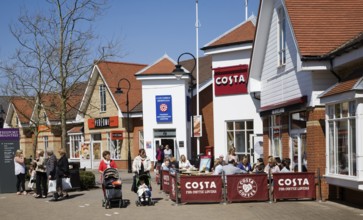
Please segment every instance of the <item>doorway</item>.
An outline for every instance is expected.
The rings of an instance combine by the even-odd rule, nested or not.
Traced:
[[[156,146],[155,150],[157,149],[159,145],[161,145],[165,148],[166,145],[169,145],[169,147],[172,151],[172,156],[174,156],[178,161],[178,155],[175,155],[179,153],[178,152],[176,148],[175,150],[175,139],[173,138],[174,139],[168,138],[156,138],[154,142],[155,142],[155,148]],[[156,152],[155,153],[156,155]]]
[[[296,172],[307,172],[307,166],[306,147],[306,136],[305,132],[300,134],[293,134],[291,138],[291,149],[290,151],[292,155],[291,156],[292,160],[291,167],[292,165],[291,170],[295,171]]]

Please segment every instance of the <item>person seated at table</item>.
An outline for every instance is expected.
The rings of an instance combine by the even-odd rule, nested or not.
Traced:
[[[293,172],[290,170],[290,166],[291,162],[290,158],[284,158],[282,161],[281,166],[282,164],[282,170],[281,168],[280,172]]]
[[[185,155],[181,155],[180,158],[179,165],[179,169],[188,169],[192,166],[191,165],[189,161],[190,160],[187,160]]]
[[[224,166],[222,165],[227,165],[227,163],[225,162],[223,154],[219,155],[219,158],[218,158],[220,162],[221,165]]]
[[[254,166],[254,170],[251,172],[255,174],[260,174],[265,173],[264,170],[264,166],[262,162],[258,161]]]
[[[161,166],[161,170],[169,170],[170,166],[170,159],[169,158],[165,158],[164,161]]]
[[[175,157],[170,157],[170,163],[169,168],[176,169],[180,168],[179,167],[179,164]]]
[[[249,162],[247,157],[245,155],[242,160],[242,162],[238,163],[237,167],[241,169],[242,170],[246,171],[246,173],[248,173],[252,172],[252,168]]]
[[[218,175],[222,174],[223,168],[222,163],[223,159],[222,157],[222,162],[220,158],[216,158],[214,162],[213,175]]]
[[[235,174],[246,173],[246,171],[242,170],[235,166],[235,162],[232,158],[232,160],[229,160],[227,165],[224,165],[222,168],[225,173],[225,175],[230,175]]]

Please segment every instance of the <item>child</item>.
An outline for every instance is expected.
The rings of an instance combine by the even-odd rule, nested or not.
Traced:
[[[36,167],[36,163],[32,162],[29,168],[29,172],[30,178],[28,185],[29,190],[30,188],[36,195],[35,191],[35,189],[34,185],[35,187],[36,177],[36,170],[35,172]]]
[[[145,180],[143,179],[139,179],[139,184],[140,184],[138,188],[137,193],[139,197],[141,202],[145,201],[144,200],[144,198],[146,202],[147,201],[151,195],[151,193],[149,187],[145,184]]]

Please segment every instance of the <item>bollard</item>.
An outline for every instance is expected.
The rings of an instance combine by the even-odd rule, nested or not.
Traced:
[[[179,206],[179,200],[178,202],[179,198],[178,199],[179,195],[178,183],[179,175],[179,174],[176,170],[175,177],[175,184],[174,182],[175,186],[175,203],[172,205],[177,206]]]
[[[226,182],[226,178],[224,170],[222,170],[222,179],[223,195],[223,200],[222,204],[226,205],[227,203],[227,191],[226,186],[227,188]]]
[[[270,167],[268,175],[269,187],[269,196],[270,200],[269,198],[269,203],[272,203],[273,202],[272,191],[272,186],[273,188],[272,183],[271,173],[271,169]]]
[[[318,177],[318,186],[319,198],[319,202],[322,202],[322,196],[321,181],[320,169],[319,167],[317,171]]]

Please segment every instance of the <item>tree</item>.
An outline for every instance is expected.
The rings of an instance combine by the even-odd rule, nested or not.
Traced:
[[[32,96],[36,96],[36,100],[35,106],[41,106],[42,94],[49,93],[57,94],[59,97],[59,115],[61,130],[61,147],[65,149],[66,145],[67,128],[66,123],[67,103],[78,83],[85,80],[89,75],[94,64],[91,57],[96,58],[95,60],[102,60],[108,57],[115,56],[114,52],[117,48],[117,43],[113,42],[107,42],[106,46],[98,46],[96,56],[94,52],[95,48],[94,43],[97,38],[92,29],[92,23],[97,17],[101,16],[108,0],[46,0],[49,5],[49,13],[43,12],[32,15],[26,13],[18,18],[18,26],[11,26],[11,32],[20,44],[12,63],[2,67],[8,78],[10,87],[7,88],[8,92],[25,97]],[[33,122],[35,128],[39,124],[39,120]],[[35,108],[39,111],[33,113],[39,115],[41,109]]]

